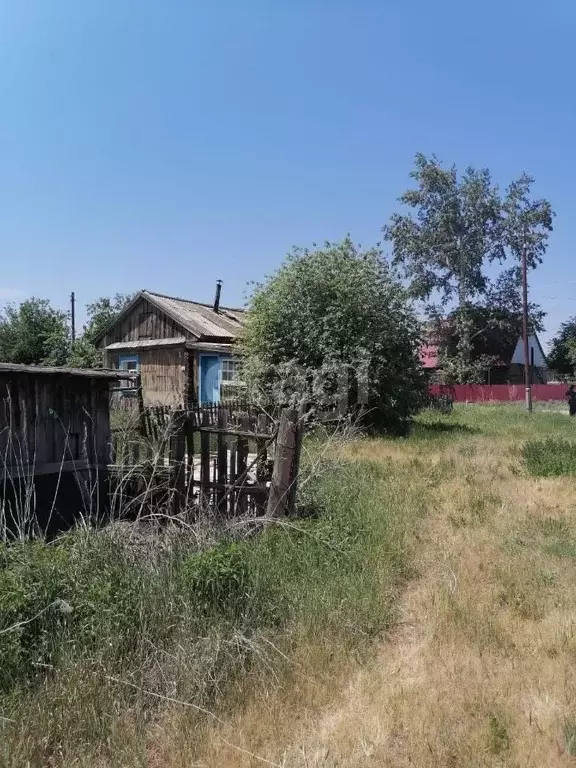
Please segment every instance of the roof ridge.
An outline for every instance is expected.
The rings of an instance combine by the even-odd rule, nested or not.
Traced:
[[[200,302],[189,299],[163,294],[146,289],[142,289],[142,293],[161,298],[192,304],[209,308],[213,308],[213,304],[204,302]],[[244,308],[228,307],[220,304],[220,309],[237,312],[245,312]]]

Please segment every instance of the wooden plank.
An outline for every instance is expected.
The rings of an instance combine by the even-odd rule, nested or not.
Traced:
[[[206,432],[212,434],[218,434],[222,432],[222,434],[246,438],[263,439],[269,439],[273,436],[268,432],[260,433],[248,429],[229,427],[223,430],[217,427],[203,425],[197,429],[200,432]]]
[[[245,475],[247,469],[249,448],[249,443],[247,438],[243,436],[238,438],[237,471],[237,476],[241,477]],[[239,496],[238,507],[238,513],[242,515],[246,515],[246,496],[243,494]],[[241,428],[244,433],[250,434],[248,427],[249,427],[249,418],[247,415],[243,415],[240,420]],[[244,476],[243,484],[246,485],[246,479]]]
[[[236,471],[237,443],[237,437],[233,437],[229,440],[230,452],[230,462],[229,466],[230,484],[234,485],[237,476]],[[231,515],[234,515],[236,511],[236,495],[233,489],[229,494],[229,503],[228,508]]]
[[[256,475],[259,482],[263,480],[266,470],[267,448],[266,438],[263,436],[265,433],[267,421],[267,416],[263,413],[258,414],[256,437],[257,453],[258,457]]]
[[[284,409],[281,415],[276,446],[273,475],[268,500],[266,516],[272,518],[284,516],[290,512],[290,488],[296,441],[296,425],[298,417],[295,409]]]
[[[218,427],[220,431],[217,437],[217,464],[218,468],[217,479],[218,483],[224,487],[217,493],[217,506],[220,511],[225,513],[228,500],[226,493],[226,487],[228,476],[228,449],[227,440],[225,434],[228,418],[228,414],[226,409],[220,408],[218,415]]]
[[[185,424],[186,426],[186,441],[187,463],[188,491],[189,496],[192,496],[194,485],[194,426],[193,419],[190,413],[187,413]]]
[[[175,474],[174,483],[173,506],[173,513],[176,514],[184,507],[186,486],[185,479],[186,468],[185,463],[186,459],[185,455],[186,449],[185,414],[182,410],[174,414],[173,429],[173,433],[170,439],[170,466],[174,468]]]
[[[306,403],[301,402],[298,411],[298,418],[296,426],[295,447],[291,472],[290,488],[288,504],[289,510],[291,513],[295,510],[300,463],[300,459],[302,447],[303,425],[307,407]]]
[[[206,487],[213,490],[226,491],[234,490],[235,494],[264,494],[267,496],[269,488],[268,488],[267,484],[262,484],[246,485],[242,483],[236,486],[233,486],[228,483],[222,483],[212,481],[206,484]]]
[[[262,438],[258,438],[256,443],[257,447],[257,454],[256,475],[257,483],[261,484],[264,483],[267,471],[267,455],[268,451],[267,447],[268,443],[266,439]],[[254,511],[256,515],[260,516],[264,514],[266,510],[266,496],[255,496],[255,507]],[[257,420],[257,432],[262,434],[265,433],[268,419],[265,413],[259,413]]]
[[[209,504],[209,495],[206,494],[210,481],[210,435],[206,432],[202,432],[200,438],[200,479],[201,503]],[[202,421],[204,425],[210,417],[206,410],[202,412]]]

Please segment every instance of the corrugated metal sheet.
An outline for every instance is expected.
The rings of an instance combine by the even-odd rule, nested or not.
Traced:
[[[106,352],[107,351],[152,348],[176,347],[186,344],[187,339],[183,336],[178,337],[161,339],[146,339],[140,340],[115,342],[105,347]]]
[[[242,310],[221,307],[218,313],[214,312],[213,306],[154,293],[143,290],[142,295],[200,339],[223,338],[235,340],[241,331],[244,314]]]
[[[525,402],[525,388],[523,384],[503,384],[501,385],[431,385],[429,390],[431,395],[435,396],[442,395],[449,395],[457,402],[487,403],[494,402]],[[535,401],[560,401],[566,399],[566,384],[531,384],[532,396]]]

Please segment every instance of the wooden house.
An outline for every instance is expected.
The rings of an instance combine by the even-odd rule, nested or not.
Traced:
[[[511,342],[501,343],[495,342],[489,338],[479,337],[475,340],[474,351],[475,356],[482,355],[491,360],[491,365],[485,370],[485,384],[524,384],[524,349],[522,336]],[[543,384],[548,382],[548,364],[540,341],[536,333],[531,333],[528,338],[530,375],[532,384]],[[428,370],[436,382],[442,382],[442,368],[440,358],[440,345],[431,337],[420,347],[420,359],[424,368]]]
[[[112,325],[105,329],[95,343],[104,350],[104,367],[136,372],[140,374],[144,405],[168,405],[185,407],[195,402],[218,403],[225,392],[238,384],[240,364],[235,345],[241,332],[244,314],[242,310],[220,306],[221,281],[218,281],[214,303],[206,304],[142,290],[132,299]]]
[[[107,474],[111,451],[111,437],[109,413],[109,388],[120,379],[135,376],[124,372],[20,365],[0,363],[0,503],[0,521],[20,534],[32,532],[36,526],[51,529],[65,527],[83,514],[93,517],[104,513],[107,507]]]

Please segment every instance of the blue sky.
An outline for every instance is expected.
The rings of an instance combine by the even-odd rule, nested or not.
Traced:
[[[576,314],[576,216],[575,156],[576,100],[574,93],[576,4],[567,0],[470,3],[450,0],[225,0],[201,3],[188,0],[3,0],[0,4],[0,254],[0,303],[31,294],[47,297],[63,308],[72,289],[81,305],[99,296],[143,288],[210,301],[216,277],[224,279],[223,300],[229,304],[241,303],[246,282],[273,270],[291,245],[341,238],[349,231],[360,244],[373,244],[407,182],[414,152],[435,153],[446,162],[489,167],[502,186],[524,170],[537,177],[536,194],[549,197],[557,214],[546,262],[532,277],[532,296],[547,308],[550,333],[570,314]]]

